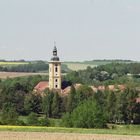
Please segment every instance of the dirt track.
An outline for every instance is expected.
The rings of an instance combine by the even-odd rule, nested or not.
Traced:
[[[0,132],[0,140],[140,140],[140,136],[125,136],[109,135],[104,135],[88,134],[78,134],[62,133],[53,133],[37,132]]]

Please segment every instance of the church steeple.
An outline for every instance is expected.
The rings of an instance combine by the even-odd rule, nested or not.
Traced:
[[[59,56],[58,58],[57,53],[56,42],[54,45],[53,54],[53,58],[52,56],[51,61],[59,61]]]
[[[61,90],[61,63],[58,56],[57,55],[57,51],[56,44],[54,44],[53,54],[53,58],[52,56],[50,63],[49,61],[49,86],[50,90],[54,89],[59,90]]]
[[[53,56],[57,56],[57,49],[55,45],[53,51]]]

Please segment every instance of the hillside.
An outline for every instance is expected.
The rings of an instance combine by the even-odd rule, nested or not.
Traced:
[[[90,61],[76,62],[72,61],[74,62],[64,62],[65,66],[66,64],[67,66],[70,70],[78,71],[79,70],[84,70],[89,66],[92,68],[102,65],[104,65],[112,63],[127,63],[125,64],[134,63],[140,63],[135,61],[129,60],[118,60],[120,59],[113,60],[109,60],[103,59],[105,60],[94,60]]]

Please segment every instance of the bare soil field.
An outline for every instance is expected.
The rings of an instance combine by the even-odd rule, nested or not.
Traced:
[[[39,75],[49,75],[46,73],[30,73],[16,72],[0,72],[0,78],[3,79],[9,78],[22,77],[26,76]]]
[[[124,136],[122,135],[123,136],[117,135],[108,135],[92,134],[83,134],[67,133],[55,133],[39,132],[10,132],[6,131],[8,132],[0,132],[0,140],[140,140],[140,136]]]

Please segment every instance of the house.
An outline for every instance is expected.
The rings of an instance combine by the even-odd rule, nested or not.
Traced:
[[[140,98],[136,98],[136,103],[140,103]]]
[[[46,89],[49,89],[49,82],[47,81],[43,81],[39,82],[36,86],[35,85],[34,92],[42,92]]]

